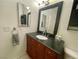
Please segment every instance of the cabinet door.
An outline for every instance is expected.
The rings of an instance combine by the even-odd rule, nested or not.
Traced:
[[[28,35],[27,38],[27,52],[29,55],[30,57],[31,55],[31,50],[32,52],[31,48],[32,49],[31,39]]]
[[[46,47],[45,55],[45,59],[57,59],[57,56],[55,52],[47,48]]]
[[[31,54],[31,58],[33,59],[37,59],[36,48],[36,47],[32,45]]]
[[[32,59],[37,59],[36,49],[37,47],[36,48],[37,44],[37,41],[31,37],[29,36],[27,36],[27,51],[29,55]]]
[[[44,59],[45,51],[45,47],[43,45],[38,42],[37,47],[37,59]]]
[[[31,42],[32,46],[31,51],[32,59],[37,59],[37,54],[36,52],[37,48],[36,50],[37,46],[37,41],[35,39],[31,38]]]
[[[27,37],[27,51],[29,55],[32,59],[44,59],[44,58],[45,52],[44,54],[45,50],[45,47],[34,39],[32,37],[28,36]]]

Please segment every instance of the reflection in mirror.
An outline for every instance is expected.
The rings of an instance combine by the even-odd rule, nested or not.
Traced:
[[[47,32],[53,34],[55,25],[57,13],[58,7],[53,8],[49,9],[48,9],[41,12],[40,21],[40,26],[39,30],[42,31],[48,30],[47,31]]]
[[[21,3],[18,2],[17,5],[18,17],[18,25],[22,27],[26,27],[24,26],[29,27],[30,25],[30,20],[31,14],[30,7],[26,6],[25,4]]]
[[[41,20],[40,25],[43,29],[46,25],[46,15],[45,14],[41,14]]]
[[[57,3],[50,5],[49,5],[40,9],[39,11],[38,24],[38,32],[42,33],[47,32],[45,33],[49,34],[55,38],[56,33],[57,34],[59,23],[61,13],[62,9],[63,1]]]
[[[78,0],[74,0],[73,6],[72,9],[70,18],[68,26],[68,30],[73,30],[78,31]]]

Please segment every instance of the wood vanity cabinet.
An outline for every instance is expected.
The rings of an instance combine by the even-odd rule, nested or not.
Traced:
[[[27,52],[31,58],[32,59],[61,59],[58,57],[59,55],[50,49],[39,42],[31,37],[32,36],[27,35]]]
[[[45,59],[57,59],[57,54],[53,51],[48,48],[46,48],[45,53]]]
[[[27,51],[30,57],[32,57],[32,59],[36,59],[36,48],[37,42],[32,38],[28,36],[27,37]]]
[[[45,49],[44,51],[44,46],[31,37],[29,36],[27,36],[27,52],[32,59],[44,59],[44,53]]]
[[[31,55],[31,50],[32,46],[30,37],[28,35],[27,37],[27,51],[26,51],[29,55],[30,57]]]
[[[36,50],[37,54],[37,58],[35,59],[44,59],[45,47],[46,46],[44,46],[38,42],[37,47],[37,52]]]

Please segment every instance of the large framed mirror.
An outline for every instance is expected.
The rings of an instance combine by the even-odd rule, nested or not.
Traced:
[[[18,21],[18,26],[21,27],[30,27],[30,23],[31,15],[30,7],[29,7],[22,3],[18,2],[17,5],[17,9]]]
[[[45,31],[46,29],[47,33],[48,34],[49,34],[53,36],[54,38],[57,33],[60,19],[61,11],[62,11],[63,1],[62,1],[51,5],[49,5],[40,9],[39,10],[38,24],[38,27],[37,32],[40,32],[41,33]]]
[[[78,31],[78,0],[74,0],[72,8],[71,14],[68,26],[68,28],[66,29],[71,30]]]

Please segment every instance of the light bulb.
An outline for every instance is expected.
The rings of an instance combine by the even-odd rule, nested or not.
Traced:
[[[26,7],[28,11],[30,8],[30,7]]]

